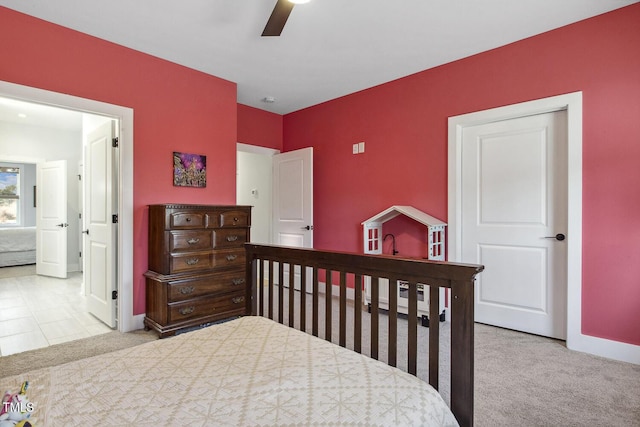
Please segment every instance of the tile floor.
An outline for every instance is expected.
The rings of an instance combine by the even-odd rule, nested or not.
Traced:
[[[67,280],[35,275],[0,278],[0,356],[4,356],[56,344],[105,333],[112,330],[87,312],[86,298],[80,294],[83,273],[70,273]]]

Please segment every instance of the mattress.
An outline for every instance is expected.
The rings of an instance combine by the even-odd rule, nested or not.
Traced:
[[[14,228],[0,228],[0,266],[6,266],[32,264],[36,262],[36,231],[35,227],[18,227]]]
[[[39,425],[125,425],[148,426],[182,425],[197,426],[336,425],[424,425],[440,426],[457,425],[455,418],[436,390],[421,380],[398,369],[263,317],[247,316],[224,323],[126,349],[0,380],[0,390],[18,391],[23,381],[29,381],[27,396],[33,404],[32,420]]]

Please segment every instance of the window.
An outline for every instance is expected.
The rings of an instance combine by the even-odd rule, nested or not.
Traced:
[[[20,168],[14,167],[0,166],[0,225],[15,225],[20,224],[20,211],[19,207],[20,201]]]

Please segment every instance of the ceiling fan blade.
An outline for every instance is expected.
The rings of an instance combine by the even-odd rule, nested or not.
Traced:
[[[295,5],[287,0],[278,0],[265,27],[262,36],[280,36],[286,22],[294,6]]]

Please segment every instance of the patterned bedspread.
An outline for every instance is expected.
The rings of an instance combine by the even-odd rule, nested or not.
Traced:
[[[161,340],[107,354],[0,380],[0,390],[17,391],[24,380],[31,382],[26,396],[34,403],[32,418],[38,426],[105,425],[169,426],[363,425],[399,426],[416,425],[448,426],[457,424],[449,409],[436,391],[422,380],[380,362],[265,318],[250,316]]]

